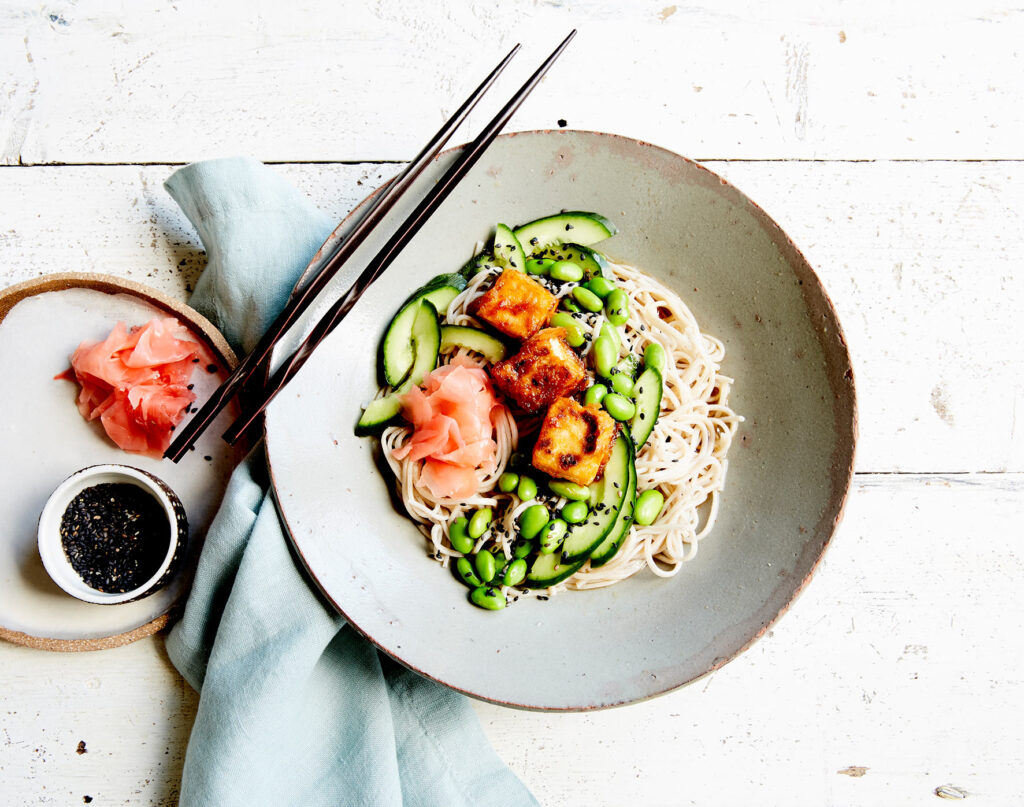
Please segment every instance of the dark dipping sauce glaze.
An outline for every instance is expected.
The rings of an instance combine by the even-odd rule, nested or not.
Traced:
[[[87,585],[103,593],[123,593],[139,588],[157,572],[166,556],[170,538],[170,526],[163,508],[151,494],[135,485],[124,483],[104,483],[85,488],[70,502],[61,519],[60,532],[63,548],[73,568]]]

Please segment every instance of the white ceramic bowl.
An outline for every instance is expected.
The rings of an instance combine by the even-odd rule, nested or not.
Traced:
[[[85,468],[70,476],[56,488],[49,498],[40,515],[38,529],[38,548],[45,569],[54,582],[67,593],[85,602],[110,605],[131,602],[153,594],[169,581],[178,568],[187,544],[188,524],[184,509],[176,494],[160,479],[142,470],[125,465],[105,464]],[[139,587],[122,593],[105,593],[86,584],[72,566],[63,547],[60,532],[62,516],[73,499],[86,488],[105,483],[133,485],[147,492],[157,501],[167,518],[170,529],[167,550],[157,571]]]

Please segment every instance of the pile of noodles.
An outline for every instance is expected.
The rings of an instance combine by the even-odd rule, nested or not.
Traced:
[[[646,344],[659,343],[667,355],[660,415],[648,440],[636,458],[637,492],[658,488],[666,498],[663,510],[651,526],[632,525],[617,555],[604,566],[593,570],[588,563],[557,588],[586,589],[612,585],[645,568],[662,577],[672,576],[697,553],[698,547],[714,526],[728,465],[726,455],[741,418],[727,406],[732,380],[719,372],[725,349],[719,340],[702,333],[688,308],[677,295],[652,278],[630,266],[611,263],[609,268],[617,284],[630,298],[630,317],[624,328],[621,353],[642,356]],[[478,494],[465,500],[436,499],[417,482],[423,461],[395,460],[391,452],[412,436],[408,426],[392,426],[383,431],[382,444],[407,511],[430,541],[430,554],[447,566],[451,557],[460,557],[447,540],[449,523],[482,507],[493,507],[496,515],[491,530],[476,543],[497,542],[511,559],[516,520],[523,510],[541,500],[554,512],[566,501],[549,494],[524,503],[513,493],[496,492],[496,484],[523,434],[528,437],[539,429],[542,416],[516,416],[503,405],[496,415],[497,464],[489,473],[479,472]],[[481,326],[468,312],[469,304],[486,289],[497,270],[481,271],[450,304],[445,320],[448,324]],[[601,313],[580,316],[580,327],[588,337],[586,351],[597,336],[604,318]],[[567,296],[576,284],[537,279],[557,296]],[[443,363],[460,354],[485,367],[486,363],[476,354],[461,349],[442,358]],[[504,590],[513,599],[528,590]]]

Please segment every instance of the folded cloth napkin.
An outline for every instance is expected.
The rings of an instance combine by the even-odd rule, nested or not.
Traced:
[[[342,805],[536,805],[536,801],[491,749],[466,698],[410,671],[382,655],[352,629],[317,593],[289,549],[268,487],[261,445],[233,473],[222,505],[207,534],[183,618],[173,628],[166,643],[171,660],[201,697],[182,772],[181,806]],[[190,303],[213,320],[236,347],[250,348],[284,303],[296,279],[335,224],[278,175],[255,160],[234,158],[189,165],[173,174],[164,185],[199,232],[209,260]]]

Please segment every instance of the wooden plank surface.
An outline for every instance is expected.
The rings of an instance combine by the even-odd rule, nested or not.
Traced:
[[[862,425],[857,468],[864,471],[1024,471],[1024,436],[1017,424],[1024,414],[1024,338],[1015,323],[1024,306],[1024,163],[758,162],[708,162],[761,204],[802,247],[835,302],[853,354]],[[186,295],[204,263],[200,243],[161,183],[173,169],[167,166],[0,168],[0,178],[9,192],[0,197],[0,283],[10,283],[52,271],[102,271],[124,275],[177,295]],[[323,209],[338,218],[397,168],[377,165],[287,165],[276,167]]]
[[[1024,665],[1018,648],[1024,640],[1024,615],[1013,604],[1012,586],[1024,576],[1024,550],[1017,539],[1024,474],[976,475],[860,475],[856,479],[844,522],[817,575],[787,615],[747,653],[696,684],[647,703],[589,715],[536,714],[477,704],[478,714],[497,751],[532,788],[546,807],[646,805],[914,805],[937,804],[935,789],[948,785],[967,793],[971,805],[1019,804],[1024,725]],[[47,654],[0,643],[0,668],[5,670],[4,710],[0,715],[0,786],[11,804],[72,804],[92,795],[94,804],[174,805],[178,778],[197,699],[167,662],[159,636],[116,650],[84,655]],[[88,753],[75,752],[82,740]]]
[[[513,41],[526,44],[499,93],[507,96],[570,28],[579,27],[580,39],[513,121],[512,129],[553,128],[565,119],[572,127],[620,132],[703,158],[841,158],[1020,159],[1024,104],[1023,16],[1017,6],[1003,2],[822,3],[805,0],[764,4],[741,0],[671,4],[664,0],[623,3],[609,0],[430,3],[238,0],[210,3],[203,0],[85,0],[34,5],[9,1],[0,7],[0,164],[177,162],[240,151],[273,161],[350,161],[408,158]],[[479,127],[496,100],[472,118]]]

